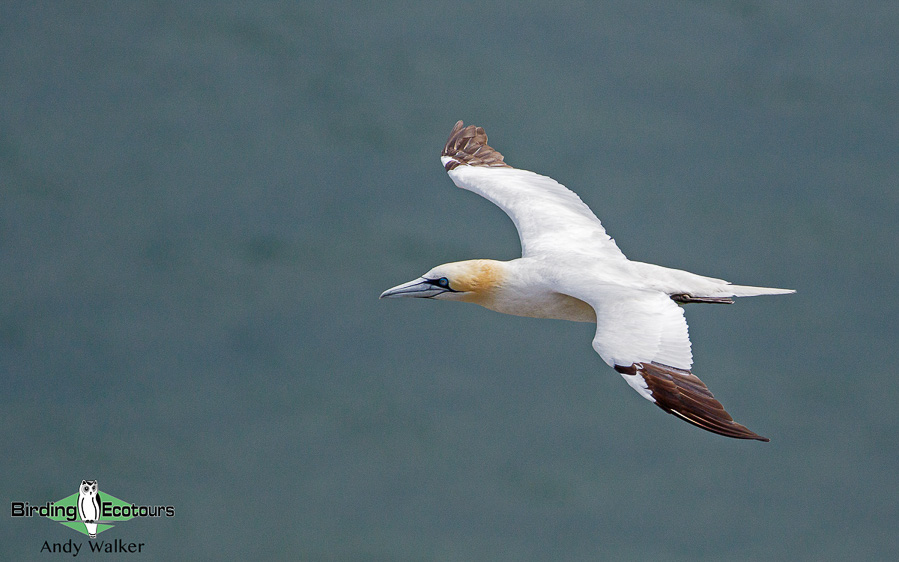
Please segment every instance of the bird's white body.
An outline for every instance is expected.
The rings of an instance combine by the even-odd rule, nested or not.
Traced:
[[[507,166],[499,153],[487,145],[484,130],[473,126],[463,128],[461,120],[455,127],[440,159],[454,184],[491,200],[509,215],[519,232],[523,257],[511,261],[475,260],[439,265],[420,278],[385,291],[381,297],[413,296],[473,302],[503,314],[597,323],[593,347],[641,396],[694,425],[731,437],[767,440],[734,422],[700,380],[691,373],[692,352],[682,304],[697,302],[732,303],[731,297],[792,293],[792,290],[734,285],[724,280],[702,276],[680,270],[628,260],[605,231],[599,220],[578,196],[551,178]]]
[[[560,254],[551,258],[543,257],[520,258],[505,262],[493,262],[493,266],[502,270],[503,283],[496,286],[490,298],[478,303],[489,309],[506,314],[529,317],[566,320],[580,322],[596,322],[596,313],[592,306],[585,302],[561,291],[566,284],[566,279],[584,277],[592,290],[600,294],[625,289],[643,290],[671,295],[687,294],[699,297],[725,298],[787,293],[792,291],[786,290],[734,285],[719,279],[706,277],[679,270],[640,262],[612,260],[599,267],[590,267],[591,260],[577,254],[568,255]]]

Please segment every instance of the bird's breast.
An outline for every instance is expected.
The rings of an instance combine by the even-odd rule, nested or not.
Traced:
[[[596,316],[593,308],[585,302],[571,296],[555,292],[519,292],[501,291],[478,303],[487,308],[505,314],[528,317],[566,320],[580,322],[596,322]]]

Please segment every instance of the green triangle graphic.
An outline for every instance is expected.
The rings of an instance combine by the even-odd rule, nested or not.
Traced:
[[[60,523],[85,535],[88,535],[88,533],[84,523],[80,521],[69,522],[64,520],[65,521],[60,521]],[[97,535],[108,529],[113,527],[115,525],[101,524],[97,524]]]

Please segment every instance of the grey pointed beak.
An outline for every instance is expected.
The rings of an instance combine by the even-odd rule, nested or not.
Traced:
[[[382,293],[379,298],[389,298],[410,297],[429,298],[447,291],[446,289],[436,286],[421,276],[420,278],[414,280],[397,286],[387,290]]]

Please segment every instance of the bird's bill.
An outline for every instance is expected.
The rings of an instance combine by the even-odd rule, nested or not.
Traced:
[[[379,298],[390,298],[409,297],[430,298],[447,291],[447,289],[437,286],[422,277],[414,280],[397,286],[387,290],[382,293]]]

